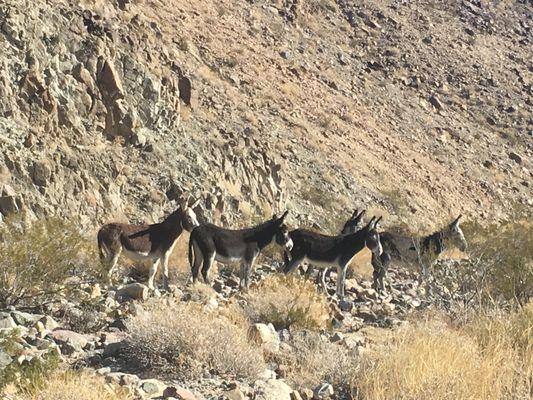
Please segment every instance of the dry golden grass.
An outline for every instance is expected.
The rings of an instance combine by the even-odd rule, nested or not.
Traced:
[[[273,358],[276,363],[284,367],[286,374],[286,379],[291,386],[296,389],[305,388],[314,388],[319,384],[325,382],[332,384],[337,392],[347,389],[346,385],[358,362],[358,358],[354,351],[348,349],[342,345],[329,342],[327,338],[315,332],[309,331],[299,331],[293,333],[289,341],[290,351],[277,354]]]
[[[359,399],[423,399],[427,398],[447,400],[456,399],[486,400],[495,399],[528,399],[533,389],[532,349],[533,305],[529,306],[520,312],[506,316],[477,318],[462,328],[452,328],[435,320],[403,329],[394,334],[384,348],[380,348],[364,357],[360,367],[351,378],[352,394]]]
[[[329,309],[324,295],[317,292],[316,285],[295,276],[274,276],[268,278],[255,287],[245,296],[246,302],[244,306],[244,312],[252,322],[271,323],[278,329],[291,328],[303,328],[314,329],[327,327],[329,319]]]
[[[51,376],[47,381],[45,386],[36,393],[19,397],[20,400],[126,400],[131,398],[125,391],[114,388],[106,384],[103,377],[98,376],[88,372],[74,372],[69,371],[57,373]]]
[[[147,311],[129,320],[127,324],[130,332],[126,354],[130,362],[141,368],[175,377],[194,378],[205,369],[215,370],[219,373],[233,376],[253,378],[265,368],[261,349],[248,342],[248,335],[249,324],[239,312],[229,307],[210,312],[200,305],[192,303],[177,303],[166,305],[159,303],[147,304]]]

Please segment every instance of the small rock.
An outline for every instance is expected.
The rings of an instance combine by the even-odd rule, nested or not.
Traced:
[[[338,53],[338,59],[340,64],[343,65],[347,65],[348,63],[348,61],[344,53]]]
[[[429,98],[430,103],[438,110],[442,110],[444,109],[444,105],[443,104],[436,96],[437,95],[434,95]]]
[[[379,298],[378,294],[375,289],[369,288],[363,290],[362,295],[367,298],[375,300]]]
[[[75,352],[81,352],[86,345],[87,347],[88,341],[83,335],[72,331],[66,330],[53,330],[50,334],[54,341],[59,344],[60,347],[63,354],[69,355]]]
[[[58,328],[59,325],[58,324],[52,317],[48,316],[44,316],[38,321],[42,323],[44,329],[49,330],[51,330],[50,331],[55,329]]]
[[[122,299],[128,299],[141,300],[143,301],[147,299],[149,295],[149,289],[147,286],[140,283],[133,283],[122,287],[118,290],[116,294],[117,298]]]
[[[29,326],[33,324],[41,318],[42,318],[42,315],[38,315],[17,311],[15,311],[11,313],[11,315],[14,320],[18,325]]]
[[[8,329],[15,328],[18,326],[17,325],[12,317],[8,314],[7,314],[3,316],[0,316],[0,329]]]
[[[157,395],[162,395],[162,394],[167,387],[164,383],[156,379],[145,379],[147,380],[142,380],[140,383],[140,388],[147,394],[152,396]]]
[[[12,359],[10,355],[0,348],[0,370],[4,368],[9,365],[12,361]]]
[[[342,333],[338,332],[336,332],[330,339],[331,342],[336,343],[334,342],[339,342],[344,340],[344,335]]]
[[[291,394],[293,391],[286,383],[280,380],[270,379],[265,382],[260,384],[257,389],[256,394],[255,400],[291,400]]]
[[[116,342],[107,344],[105,348],[102,356],[105,358],[111,357],[115,357],[120,354],[120,352],[124,349],[126,345],[124,341],[118,341],[120,342]]]
[[[285,59],[289,59],[291,56],[291,52],[288,50],[284,50],[280,52],[280,56]]]
[[[341,311],[348,312],[350,312],[353,308],[353,302],[344,300],[340,300],[338,303],[338,305]]]
[[[329,399],[334,393],[333,387],[331,384],[327,383],[322,383],[313,390],[313,398],[318,400]]]
[[[490,169],[494,168],[495,165],[494,164],[491,160],[486,160],[483,162],[483,166],[486,168]]]
[[[275,352],[279,350],[280,341],[279,337],[272,324],[267,325],[265,324],[257,323],[252,326],[249,331],[249,336],[250,340],[254,341],[259,344],[264,348],[270,351]]]
[[[523,159],[522,156],[515,152],[510,152],[509,154],[509,158],[514,161],[518,164],[522,164],[523,163]]]
[[[224,396],[229,400],[246,400],[246,396],[242,393],[240,389],[236,388],[234,389],[233,389],[224,393]]]

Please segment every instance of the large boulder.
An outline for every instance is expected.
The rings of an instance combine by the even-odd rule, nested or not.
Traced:
[[[273,352],[278,352],[280,344],[280,339],[273,325],[271,324],[265,325],[267,324],[258,323],[253,325],[250,329],[249,334],[249,339],[262,346],[263,349]]]
[[[255,400],[291,400],[291,394],[293,391],[286,383],[280,380],[270,379],[265,382],[258,385],[256,392]]]
[[[59,329],[51,332],[50,336],[60,347],[62,354],[70,355],[76,352],[80,352],[87,346],[88,342],[86,337],[78,333],[68,330],[63,330]]]

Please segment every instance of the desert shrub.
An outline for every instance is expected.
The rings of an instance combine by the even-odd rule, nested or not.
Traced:
[[[363,357],[360,368],[351,377],[352,395],[358,399],[419,399],[427,398],[436,399],[526,399],[531,388],[531,369],[524,371],[523,364],[510,346],[504,345],[505,340],[486,339],[495,333],[501,338],[506,335],[505,330],[486,329],[486,325],[477,321],[457,329],[451,328],[444,324],[434,321],[404,328],[394,333],[384,347],[377,349]],[[516,327],[516,332],[522,332],[521,317],[515,321],[521,321]]]
[[[272,323],[276,329],[287,329],[291,328],[312,329],[327,328],[329,320],[329,309],[324,295],[317,292],[316,286],[310,282],[294,276],[274,276],[266,279],[252,289],[245,297],[243,308],[245,314],[252,322],[261,323]]]
[[[8,220],[0,229],[0,307],[5,307],[17,304],[21,302],[35,304],[42,302],[53,293],[62,290],[65,279],[71,276],[96,275],[99,270],[98,258],[95,253],[95,247],[90,243],[76,224],[58,219],[53,218],[35,221],[30,227],[18,220]]]
[[[11,386],[18,392],[34,392],[38,390],[45,384],[49,377],[57,368],[59,364],[59,354],[52,352],[44,355],[42,358],[36,357],[21,364],[15,361],[12,362],[4,368],[0,369],[0,394],[2,394],[6,387]],[[23,349],[20,343],[20,334],[15,330],[0,332],[0,351],[14,358],[18,356]]]
[[[131,398],[124,389],[116,389],[106,384],[104,378],[86,371],[77,372],[71,371],[62,371],[62,372],[51,374],[44,385],[40,389],[33,391],[21,396],[19,400],[125,400]]]
[[[472,292],[472,300],[477,300],[480,304],[510,302],[525,305],[533,296],[533,232],[532,225],[527,222],[516,222],[502,225],[496,225],[482,226],[476,223],[467,224],[463,229],[470,245],[469,253],[470,257],[453,271],[456,281],[463,292]]]
[[[216,371],[221,374],[228,374],[239,377],[256,377],[265,367],[261,349],[248,342],[249,324],[239,313],[226,307],[210,312],[200,305],[192,303],[176,303],[164,306],[154,302],[146,311],[127,321],[130,336],[125,353],[129,363],[137,364],[139,368],[162,373],[175,378],[186,378],[197,377],[204,369]]]
[[[332,343],[324,336],[312,331],[302,330],[293,333],[288,342],[290,350],[272,355],[273,361],[284,368],[286,372],[286,379],[293,388],[313,388],[323,382],[327,382],[333,385],[338,394],[346,390],[350,376],[357,366],[358,360],[355,350],[351,350],[339,344]]]
[[[108,323],[105,312],[100,311],[101,305],[96,301],[82,301],[75,307],[67,303],[60,308],[61,318],[61,327],[81,333],[94,333],[98,332]]]

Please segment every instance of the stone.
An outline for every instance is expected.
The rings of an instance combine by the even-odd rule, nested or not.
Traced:
[[[116,99],[123,98],[125,93],[121,81],[112,61],[108,60],[100,59],[99,62],[101,68],[97,76],[97,83],[100,89],[104,95],[111,99]]]
[[[510,152],[509,154],[509,158],[514,161],[518,164],[522,164],[523,163],[523,159],[522,156],[515,152]]]
[[[140,283],[133,283],[122,287],[117,290],[116,297],[119,299],[128,299],[141,300],[143,301],[147,299],[149,295],[149,289],[147,286]]]
[[[12,357],[6,352],[1,348],[0,349],[0,370],[8,366],[12,361]]]
[[[338,332],[336,332],[332,337],[331,335],[330,341],[334,343],[337,342],[343,341],[345,337],[344,336],[342,333]]]
[[[42,318],[42,315],[40,315],[32,314],[18,311],[14,311],[10,313],[12,314],[11,315],[14,320],[18,325],[29,326],[33,325],[35,322]]]
[[[193,393],[186,389],[180,387],[172,386],[168,386],[168,387],[164,389],[162,396],[164,398],[172,398],[180,400],[197,400],[196,396]]]
[[[278,335],[273,325],[271,324],[266,325],[266,324],[257,323],[252,326],[249,331],[249,338],[253,341],[262,346],[263,348],[273,352],[277,352],[279,350],[280,340]]]
[[[362,295],[363,297],[375,300],[378,298],[378,294],[375,290],[371,288],[367,288],[362,291]]]
[[[47,330],[53,330],[59,327],[58,323],[51,317],[49,316],[44,316],[38,321],[42,323],[44,329]]]
[[[280,56],[285,59],[287,59],[291,58],[291,52],[288,50],[284,50],[280,52]]]
[[[436,95],[434,95],[429,98],[429,102],[438,110],[442,110],[444,109],[444,105]]]
[[[52,169],[48,161],[44,160],[34,162],[32,169],[32,179],[34,183],[38,186],[44,187],[48,185],[50,181],[52,174]]]
[[[192,94],[192,83],[190,79],[190,78],[184,76],[179,79],[178,84],[179,93],[179,97],[187,106],[191,106]]]
[[[340,300],[338,303],[338,305],[341,311],[348,312],[349,312],[352,310],[353,306],[353,302],[344,300]]]
[[[291,400],[291,394],[293,391],[286,383],[280,380],[270,379],[265,382],[261,382],[257,387],[255,400]]]
[[[313,399],[319,400],[323,400],[328,399],[334,394],[334,390],[332,385],[328,383],[323,383],[319,385],[313,390]]]
[[[15,328],[18,326],[17,325],[12,317],[8,314],[0,317],[0,329],[8,329]]]
[[[125,342],[123,341],[118,341],[120,342],[115,342],[107,344],[104,349],[104,351],[102,355],[104,358],[115,357],[120,354],[120,353],[126,346]]]
[[[147,394],[153,397],[157,395],[162,395],[164,391],[167,387],[164,383],[156,379],[147,379],[140,381],[139,387]]]
[[[224,395],[227,400],[246,400],[246,396],[244,395],[240,389],[237,388],[224,392]]]
[[[87,346],[88,342],[87,338],[80,334],[69,330],[63,330],[60,329],[52,331],[49,335],[54,341],[59,344],[62,354],[69,355],[75,352],[81,352],[83,348]]]
[[[6,216],[17,213],[21,210],[23,202],[19,196],[14,196],[8,195],[6,196],[0,196],[0,213]]]

